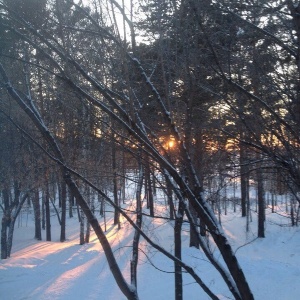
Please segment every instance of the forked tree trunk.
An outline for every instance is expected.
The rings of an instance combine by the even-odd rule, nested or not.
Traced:
[[[2,191],[4,209],[1,224],[1,259],[5,259],[8,257],[7,248],[7,233],[9,224],[11,219],[9,207],[9,199],[10,197],[9,190],[6,186]]]
[[[23,205],[27,199],[29,195],[27,193],[23,195],[22,199],[20,199],[20,200],[12,213],[11,220],[9,226],[7,240],[7,257],[10,257],[12,248],[15,222],[21,210]]]
[[[8,216],[4,213],[2,217],[1,228],[1,259],[6,259],[8,257],[7,248],[7,238],[8,222],[9,216]]]

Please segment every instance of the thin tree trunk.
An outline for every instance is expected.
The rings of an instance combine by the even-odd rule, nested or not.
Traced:
[[[139,248],[140,232],[136,229],[135,232],[133,240],[132,250],[131,271],[131,283],[136,289],[137,287],[137,268],[138,262]],[[143,167],[141,163],[139,163],[139,177],[137,185],[136,198],[136,224],[140,229],[142,225],[142,201],[141,197],[142,191],[144,173],[143,171]]]
[[[170,212],[170,219],[173,220],[175,219],[174,216],[175,209],[174,206],[173,196],[172,187],[167,176],[165,176],[166,186],[166,190],[167,194],[168,204]]]
[[[34,195],[32,199],[34,213],[35,223],[35,239],[40,240],[42,240],[41,225],[41,217],[40,206],[39,195],[39,191],[37,188],[34,193]]]
[[[61,206],[61,228],[60,237],[60,241],[63,242],[66,240],[66,214],[67,206],[66,208],[67,196],[66,184],[63,180],[63,182],[61,182]]]
[[[146,160],[145,177],[145,182],[146,182],[145,186],[147,198],[147,200],[149,211],[150,216],[154,217],[154,205],[152,188],[151,179],[151,171],[150,167],[149,158],[150,157],[146,156]]]
[[[262,170],[259,165],[257,169],[257,193],[258,213],[258,237],[260,238],[264,238],[265,236],[265,226],[264,228],[265,222],[265,205],[264,192],[263,179]]]
[[[113,178],[113,191],[114,201],[115,205],[119,207],[118,191],[117,174],[116,154],[116,146],[115,141],[112,141],[112,160]],[[114,224],[119,226],[118,227],[120,228],[119,212],[115,208],[114,215]]]
[[[80,209],[80,229],[79,244],[82,245],[85,243],[84,227],[84,221],[85,221],[83,209]]]
[[[50,205],[50,200],[49,189],[48,182],[46,186],[45,200],[45,204],[46,222],[46,241],[51,241],[51,222]]]
[[[85,243],[89,243],[90,239],[90,231],[91,227],[88,219],[86,219],[86,228],[85,239]],[[87,186],[85,187],[86,191],[85,195],[86,193],[87,204],[88,204],[90,208],[91,206],[91,202],[90,193],[89,189],[91,189]],[[94,214],[93,210],[92,211]]]
[[[69,198],[68,196],[69,202],[69,218],[72,218],[73,216],[73,211],[74,201],[74,197],[69,191],[68,195],[69,193]]]
[[[175,246],[174,252],[175,256],[176,257],[181,260],[182,251],[181,232],[183,219],[184,211],[184,204],[180,200],[177,214],[175,220],[174,232]],[[183,298],[183,288],[182,273],[182,269],[180,265],[176,262],[175,263],[175,300],[182,300]]]
[[[248,189],[247,190],[248,182],[248,172],[247,159],[245,146],[241,143],[240,144],[240,169],[241,189],[241,203],[242,217],[246,217],[247,213],[247,201],[248,195],[247,197]]]

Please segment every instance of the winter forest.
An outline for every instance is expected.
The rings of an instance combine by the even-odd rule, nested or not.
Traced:
[[[240,1],[214,0],[0,0],[0,207],[1,229],[0,299],[121,299],[176,299],[296,300],[299,296],[300,198],[300,2],[291,0],[258,0]],[[66,269],[76,258],[85,262]],[[87,265],[94,272],[85,277]],[[41,281],[51,276],[52,283]],[[73,287],[68,282],[78,278]],[[95,267],[99,259],[103,267]]]

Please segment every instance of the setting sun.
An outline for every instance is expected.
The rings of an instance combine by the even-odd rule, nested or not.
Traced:
[[[168,144],[168,148],[173,148],[175,144],[174,141],[175,140],[169,140]]]

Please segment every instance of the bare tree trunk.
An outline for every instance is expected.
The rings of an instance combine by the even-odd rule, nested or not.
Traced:
[[[149,211],[150,216],[154,217],[154,205],[152,188],[151,177],[151,171],[150,167],[149,158],[147,155],[145,158],[146,159],[145,178],[145,188],[146,192],[147,200]]]
[[[265,211],[264,186],[262,170],[260,166],[259,165],[256,172],[257,178],[257,192],[258,212],[258,237],[260,238],[264,238],[265,236],[265,226],[264,228],[265,222]]]
[[[5,259],[8,257],[7,248],[7,232],[11,217],[10,214],[9,206],[10,200],[9,201],[10,195],[8,187],[6,187],[2,190],[3,202],[4,209],[3,213],[1,225],[1,259]]]
[[[29,194],[27,193],[25,194],[24,194],[22,198],[18,203],[12,215],[11,220],[9,226],[8,234],[7,239],[7,257],[10,257],[12,248],[15,222],[21,210],[23,205],[28,198]]]
[[[74,201],[75,203],[74,198],[74,197],[69,191],[68,195],[69,193],[69,198],[68,196],[69,202],[69,218],[72,218],[73,216],[73,211]]]
[[[67,196],[66,184],[63,180],[63,182],[61,182],[61,220],[61,228],[60,237],[60,241],[63,242],[66,240],[66,216],[67,206],[66,208]]]
[[[166,175],[165,177],[166,185],[166,190],[168,202],[168,204],[170,212],[170,219],[173,220],[175,219],[174,216],[175,209],[174,206],[173,196],[172,187],[169,181],[169,177],[168,179]]]
[[[175,220],[174,232],[175,246],[174,253],[177,258],[181,260],[182,251],[181,232],[183,219],[184,211],[184,205],[181,200],[180,202],[179,200],[179,205]],[[176,262],[175,263],[175,300],[182,300],[183,298],[183,288],[182,273],[182,269],[180,265]]]
[[[1,228],[1,259],[5,259],[8,257],[7,248],[7,238],[8,222],[9,216],[4,212],[2,217]]]
[[[48,181],[46,185],[45,200],[45,204],[46,222],[46,241],[51,241],[51,221],[50,204],[50,199],[49,190]]]
[[[138,262],[139,248],[140,232],[136,230],[135,231],[135,232],[133,240],[132,250],[131,271],[131,284],[137,288],[137,268]],[[144,175],[143,168],[142,164],[139,162],[139,176],[137,185],[136,198],[136,224],[140,229],[142,225],[142,201],[141,197],[143,182]]]
[[[35,223],[35,239],[40,240],[42,240],[41,225],[41,217],[40,206],[39,195],[39,191],[37,188],[34,193],[34,195],[32,199],[34,213]]]
[[[248,175],[248,171],[246,151],[245,147],[242,142],[241,144],[240,142],[240,169],[241,189],[241,203],[242,217],[246,217],[247,213],[247,201],[248,197],[247,193],[249,193],[248,188],[247,189],[249,180]]]
[[[116,146],[115,141],[112,141],[112,160],[113,178],[113,192],[115,205],[119,207],[118,190],[117,173],[116,154]],[[115,208],[114,217],[114,224],[119,226],[118,227],[120,228],[119,212]]]
[[[89,243],[90,239],[90,231],[91,227],[88,218],[86,221],[86,228],[85,239],[85,243]],[[87,200],[86,200],[88,205],[90,206],[88,207],[91,207],[91,203],[90,190],[88,186],[86,186],[86,190],[85,197]]]
[[[194,247],[198,249],[199,247],[198,230],[197,231],[198,225],[197,227],[198,221],[198,219],[196,211],[193,206],[189,204],[189,208],[191,215],[193,224],[190,224],[190,241],[189,245],[190,247]]]
[[[85,243],[84,228],[84,223],[85,219],[83,209],[80,209],[80,227],[79,240],[79,244],[82,245]]]

